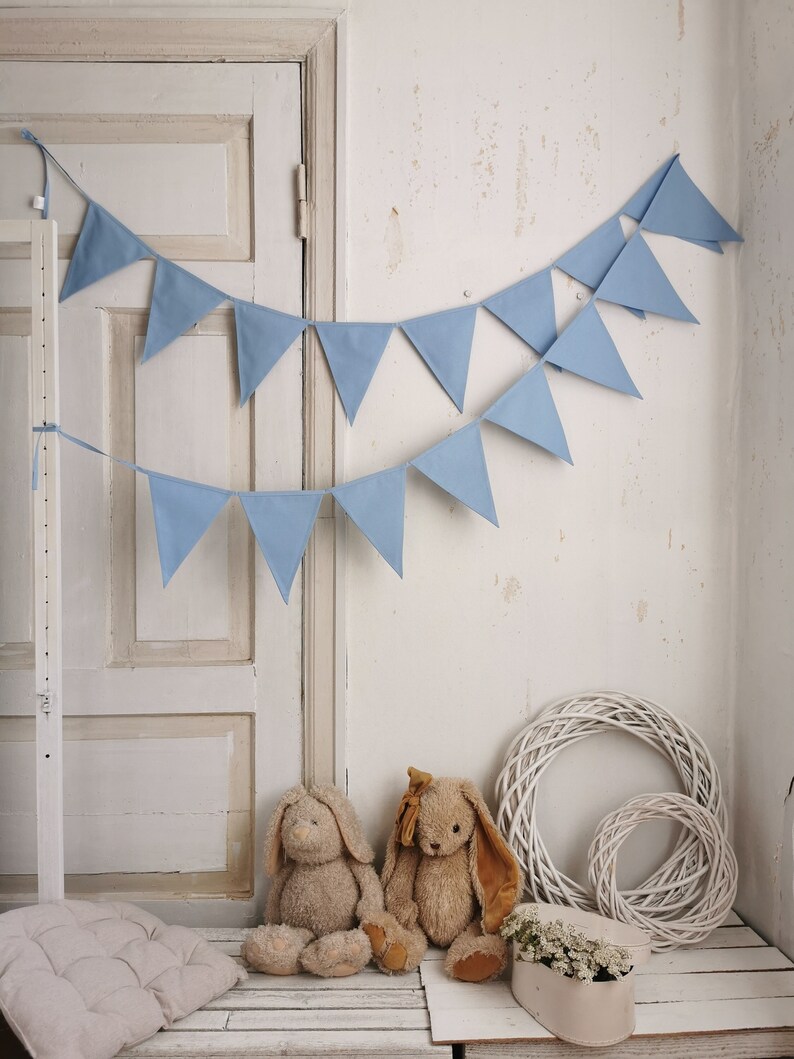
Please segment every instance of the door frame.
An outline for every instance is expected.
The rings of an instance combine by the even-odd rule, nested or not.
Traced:
[[[21,8],[0,10],[0,61],[151,62],[300,62],[302,74],[303,136],[307,184],[307,218],[304,261],[304,313],[310,319],[346,319],[346,16],[345,11],[306,9],[130,8]],[[347,790],[346,748],[345,583],[346,533],[344,515],[335,503],[320,512],[305,555],[303,630],[303,783],[334,783]],[[316,333],[310,328],[305,334],[304,415],[304,488],[323,488],[344,480],[344,415]]]

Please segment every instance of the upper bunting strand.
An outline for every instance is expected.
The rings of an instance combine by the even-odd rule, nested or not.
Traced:
[[[594,289],[593,296],[559,336],[545,338],[543,355],[523,376],[471,422],[406,463],[342,484],[318,490],[259,492],[230,490],[170,476],[109,456],[148,478],[163,582],[167,584],[230,499],[237,496],[284,601],[288,601],[291,588],[315,522],[323,496],[331,494],[350,519],[400,577],[402,573],[406,476],[411,466],[433,484],[497,526],[498,522],[481,436],[482,422],[494,423],[571,464],[569,448],[544,369],[545,362],[617,391],[640,397],[597,310],[596,300],[615,301],[637,312],[659,311],[684,320],[693,320],[664,275],[641,234],[645,217],[657,216],[659,226],[670,226],[669,217],[655,208],[668,179],[679,181],[674,162],[649,190],[641,189],[630,206],[638,212],[640,225],[615,253],[615,234],[599,229],[567,267],[587,275]],[[519,302],[519,317],[513,316],[513,291],[510,287],[497,306],[518,332],[549,325],[549,320],[525,313],[526,301]],[[34,455],[33,488],[38,484],[38,444],[43,433],[55,432],[74,444],[107,457],[107,453],[51,424],[33,428],[39,436]],[[531,297],[536,297],[549,276],[530,277]],[[691,224],[687,230],[706,235],[714,234],[716,227]],[[421,327],[412,340],[419,344],[428,339]],[[593,246],[607,250],[605,258],[590,253]],[[357,324],[359,328],[384,326]]]
[[[552,268],[557,268],[594,290],[596,299],[615,302],[641,317],[648,312],[696,322],[679,298],[644,240],[626,239],[619,219],[622,214],[639,222],[639,229],[676,236],[721,253],[721,241],[741,241],[741,237],[719,214],[686,173],[677,155],[665,162],[615,214],[548,267],[483,300],[396,322],[319,322],[241,299],[215,287],[159,254],[84,191],[44,145],[26,128],[21,135],[39,149],[45,164],[45,217],[49,201],[49,160],[57,166],[89,204],[61,293],[62,301],[103,278],[143,258],[154,258],[156,265],[143,358],[148,361],[223,302],[231,302],[234,310],[241,405],[245,404],[290,346],[311,326],[316,330],[349,423],[353,423],[394,330],[401,330],[459,410],[463,411],[477,310],[487,309],[542,356],[557,338],[555,306],[551,278]],[[629,244],[632,248],[629,259],[622,252]],[[613,268],[619,258],[624,263],[616,273]]]

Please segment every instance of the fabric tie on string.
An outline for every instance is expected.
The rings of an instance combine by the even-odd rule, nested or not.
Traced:
[[[20,133],[23,138],[34,145],[40,152],[44,166],[44,187],[41,199],[43,199],[42,218],[47,220],[49,209],[50,193],[49,162],[52,161],[78,192],[82,198],[89,202],[88,197],[80,186],[63,167],[40,140],[28,128],[23,128]]]
[[[32,490],[36,491],[38,487],[39,471],[39,451],[42,435],[45,433],[60,433],[60,426],[57,424],[50,423],[32,427],[33,431],[38,435],[34,449],[32,473]]]

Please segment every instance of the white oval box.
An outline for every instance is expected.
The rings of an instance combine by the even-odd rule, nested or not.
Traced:
[[[518,959],[519,949],[514,941],[511,987],[516,1000],[542,1025],[562,1040],[587,1047],[602,1047],[618,1043],[631,1035],[635,1027],[634,984],[634,967],[647,961],[650,955],[650,940],[646,932],[591,912],[549,904],[535,903],[542,923],[558,919],[580,930],[592,939],[604,938],[611,943],[629,949],[632,959],[632,970],[621,978],[613,981],[586,983],[559,975],[543,964],[531,963]],[[515,907],[517,912],[527,908],[526,904]]]

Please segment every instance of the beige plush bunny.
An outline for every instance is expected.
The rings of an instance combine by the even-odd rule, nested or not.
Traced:
[[[243,944],[240,954],[254,969],[270,974],[291,975],[303,970],[326,977],[346,976],[361,970],[372,956],[368,937],[359,926],[362,917],[383,914],[382,887],[371,863],[375,856],[365,838],[359,820],[348,798],[335,786],[293,787],[284,794],[269,822],[265,845],[265,871],[273,880],[266,908],[266,925],[255,929]]]
[[[387,912],[366,918],[362,925],[371,941],[375,961],[385,973],[400,973],[416,969],[424,954],[428,942],[449,949],[444,967],[450,976],[469,982],[485,981],[500,975],[507,963],[507,945],[497,932],[507,914],[511,911],[522,888],[520,870],[514,854],[497,829],[479,790],[470,780],[445,777],[437,778],[410,768],[410,785],[400,804],[381,875]]]

